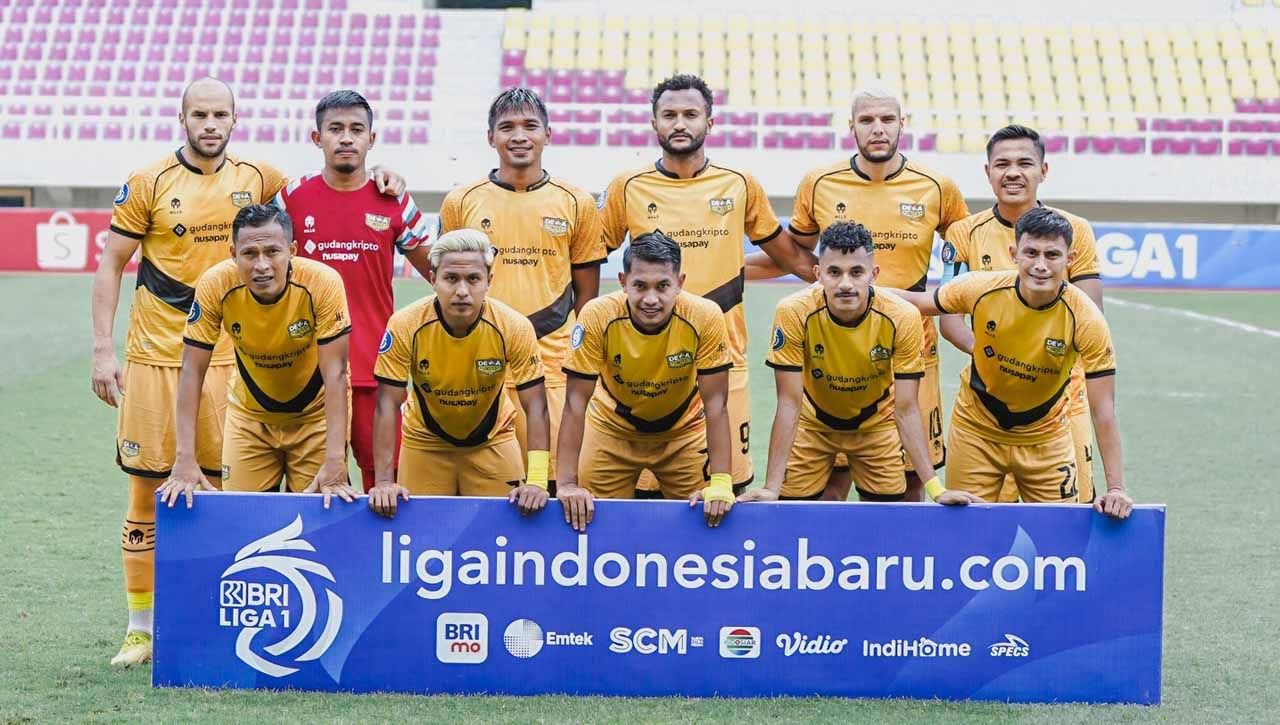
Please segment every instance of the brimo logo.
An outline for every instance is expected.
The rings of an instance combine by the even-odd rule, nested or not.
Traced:
[[[241,628],[236,643],[236,656],[255,670],[273,677],[284,677],[299,670],[289,665],[318,659],[330,648],[340,629],[343,612],[343,600],[327,586],[323,587],[327,603],[327,617],[319,636],[305,652],[292,658],[287,656],[305,642],[317,623],[317,597],[307,573],[334,583],[334,578],[327,566],[316,561],[278,552],[316,552],[311,544],[299,538],[304,528],[300,514],[288,526],[250,543],[237,552],[234,563],[223,572],[220,587],[219,626]],[[267,659],[253,650],[253,640],[264,628],[289,631],[284,638],[261,649],[273,659]],[[266,570],[283,578],[285,582],[259,581],[232,577],[253,570]]]

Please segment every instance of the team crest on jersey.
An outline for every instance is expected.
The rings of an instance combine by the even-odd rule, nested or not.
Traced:
[[[724,197],[726,198],[713,198],[709,200],[709,204],[711,212],[723,216],[734,210],[733,198]]]
[[[940,252],[940,257],[943,264],[951,264],[955,261],[956,255],[956,251],[954,245],[950,242],[944,242]]]
[[[239,208],[243,208],[252,205],[253,199],[251,192],[247,191],[237,191],[231,193],[230,197],[233,205]]]
[[[202,310],[199,302],[193,300],[192,305],[187,320],[187,324],[194,324],[199,320],[202,314]]]
[[[1059,357],[1065,355],[1066,349],[1066,345],[1064,340],[1052,338],[1045,338],[1045,348],[1050,354]]]
[[[305,319],[299,319],[288,325],[287,330],[290,337],[296,339],[302,338],[311,334],[313,328],[310,322]]]
[[[543,230],[554,236],[563,236],[569,232],[569,224],[567,220],[555,217],[542,217],[542,224]]]
[[[502,359],[492,358],[476,359],[476,369],[481,374],[491,376],[502,372],[504,365]]]
[[[123,457],[134,458],[140,454],[140,444],[136,442],[125,439],[120,443],[120,450]]]
[[[571,335],[571,348],[577,350],[583,343],[585,332],[583,326],[579,324],[573,328]]]
[[[383,354],[387,352],[391,349],[393,342],[393,338],[392,333],[387,329],[381,339],[377,350],[379,354]]]
[[[780,350],[783,346],[785,342],[785,338],[783,332],[780,327],[775,326],[773,335],[772,346],[771,344],[773,350]]]
[[[684,350],[667,356],[667,363],[670,368],[681,368],[692,364],[694,360],[692,352]]]
[[[900,203],[900,211],[901,215],[908,220],[915,221],[922,219],[925,213],[925,205],[918,203]]]
[[[388,230],[390,228],[391,220],[389,217],[370,213],[365,213],[365,223],[368,228],[379,232]]]
[[[883,346],[879,345],[875,345],[870,351],[870,359],[872,363],[878,363],[888,361],[891,356],[891,351]]]
[[[121,187],[113,201],[115,206],[123,205],[128,199],[130,195],[130,188],[127,182],[121,186]]]

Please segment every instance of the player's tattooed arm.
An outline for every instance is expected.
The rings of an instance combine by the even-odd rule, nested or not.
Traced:
[[[407,397],[407,388],[379,381],[373,424],[373,453],[375,473],[375,484],[369,491],[368,504],[375,514],[389,518],[395,518],[399,500],[409,501],[409,491],[395,480],[395,452],[398,423],[398,414]]]
[[[185,495],[187,508],[192,508],[195,490],[211,491],[215,490],[201,470],[195,457],[196,439],[196,423],[198,419],[202,389],[212,355],[212,349],[184,343],[182,366],[179,376],[175,423],[175,457],[169,477],[160,488],[161,501],[171,508]]]
[[[106,404],[116,408],[123,393],[123,374],[115,352],[113,333],[115,317],[118,307],[121,280],[124,269],[140,245],[140,239],[135,239],[111,230],[108,235],[106,247],[102,251],[101,259],[94,275],[91,304],[93,331],[93,362],[91,378],[91,386],[95,395]]]
[[[584,531],[593,518],[594,510],[593,498],[590,492],[578,484],[578,468],[584,432],[586,408],[596,385],[595,378],[587,379],[573,375],[567,375],[565,403],[558,436],[557,459],[557,498],[563,508],[566,522],[576,531]]]
[[[407,183],[406,179],[394,171],[382,166],[373,166],[368,172],[370,176],[375,182],[380,193],[391,196],[398,197],[407,190]]]
[[[1102,459],[1107,492],[1094,500],[1094,509],[1100,513],[1119,519],[1128,518],[1134,502],[1127,493],[1123,475],[1123,453],[1115,407],[1115,375],[1105,375],[1094,377],[1086,377],[1086,387],[1097,444],[1097,449]]]

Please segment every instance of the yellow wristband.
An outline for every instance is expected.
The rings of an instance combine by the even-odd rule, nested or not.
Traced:
[[[546,490],[548,487],[549,451],[543,450],[529,450],[527,454],[527,467],[526,484],[538,487]]]
[[[728,503],[732,505],[735,499],[733,492],[732,479],[729,473],[717,473],[711,475],[709,483],[702,491],[704,500],[708,502],[717,501]]]
[[[935,476],[923,485],[925,490],[931,499],[936,500],[940,495],[946,491],[945,487],[942,484],[937,476]]]

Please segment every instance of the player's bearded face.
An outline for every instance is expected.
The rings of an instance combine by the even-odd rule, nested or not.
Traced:
[[[1056,296],[1066,278],[1067,270],[1074,254],[1061,237],[1050,239],[1040,239],[1024,234],[1018,241],[1014,251],[1014,256],[1019,272],[1019,285],[1021,290],[1040,296]]]
[[[196,154],[206,158],[217,158],[223,153],[229,141],[235,122],[235,116],[229,97],[225,100],[206,100],[198,97],[190,98],[181,119],[187,136],[187,147]]]
[[[1034,143],[1028,139],[1015,139],[998,142],[993,148],[986,170],[991,187],[999,202],[1008,205],[1019,205],[1033,203],[1037,198],[1038,187],[1044,179],[1048,169]]]
[[[666,154],[679,157],[694,154],[702,148],[713,122],[708,114],[706,102],[700,92],[694,89],[678,91],[665,91],[659,99],[652,123],[660,145]]]
[[[629,273],[619,274],[619,279],[627,295],[630,315],[634,326],[644,331],[660,329],[668,322],[673,313],[675,302],[682,288],[685,277],[683,273],[678,273],[673,264],[634,259]]]
[[[481,252],[452,252],[443,255],[439,266],[433,269],[431,281],[446,321],[453,330],[464,329],[479,316],[490,284],[491,272]]]
[[[255,297],[262,301],[269,302],[276,300],[282,295],[288,282],[288,268],[295,249],[293,241],[286,238],[284,230],[278,223],[273,222],[264,226],[242,228],[233,243],[234,259],[243,281]]]
[[[900,136],[903,125],[898,101],[887,99],[874,99],[861,101],[853,110],[851,126],[858,147],[859,155],[869,161],[878,163],[889,161],[897,155]]]
[[[324,115],[320,128],[312,138],[324,152],[327,166],[341,174],[350,174],[364,167],[368,151],[374,145],[375,135],[370,128],[368,114],[361,108],[330,109]]]
[[[879,269],[874,263],[872,254],[863,249],[847,252],[826,249],[821,254],[816,270],[817,277],[824,290],[827,304],[832,314],[842,321],[853,321],[864,313],[869,300],[870,289],[878,275]]]
[[[510,168],[540,167],[542,151],[549,139],[549,128],[534,108],[515,110],[498,118],[493,129],[489,133],[490,145],[495,148],[503,165]]]

